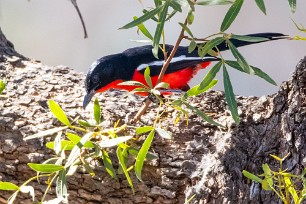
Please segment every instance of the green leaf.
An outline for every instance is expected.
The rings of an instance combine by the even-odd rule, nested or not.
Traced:
[[[123,155],[123,151],[121,147],[119,145],[117,148],[117,151],[116,151],[119,162],[120,165],[127,179],[128,183],[132,189],[134,195],[135,192],[133,184],[128,172],[127,169],[125,162],[125,159]]]
[[[67,126],[65,127],[58,127],[54,128],[44,131],[40,132],[36,134],[31,135],[24,138],[24,140],[27,140],[36,138],[40,138],[46,136],[51,135],[55,133],[59,132],[68,128]]]
[[[169,7],[170,6],[175,10],[181,12],[182,12],[182,7],[178,2],[174,1],[170,1]]]
[[[142,23],[138,25],[138,29],[142,32],[141,33],[152,41],[153,41],[153,37],[143,23]],[[135,20],[139,18],[136,16],[133,17],[134,19]]]
[[[183,99],[184,101],[187,97],[200,95],[201,94],[205,92],[216,85],[218,81],[219,80],[215,80],[215,79],[211,81],[210,84],[208,84],[205,88],[201,89],[200,90],[200,85],[197,85],[189,89],[183,97]]]
[[[224,41],[224,38],[222,37],[217,37],[205,43],[203,48],[199,49],[199,53],[200,57],[204,58],[203,57],[208,53],[208,51],[220,44]]]
[[[123,136],[121,137],[113,138],[109,140],[104,140],[98,143],[98,145],[102,148],[111,147],[119,145],[119,144],[127,141],[133,138],[133,136]]]
[[[266,9],[265,5],[264,0],[255,0],[256,3],[260,10],[266,15]]]
[[[72,150],[75,145],[73,142],[66,140],[61,140],[61,150]],[[54,142],[48,142],[47,144],[46,142],[46,147],[50,149],[54,149]]]
[[[135,164],[135,168],[134,168],[136,176],[140,181],[142,181],[141,174],[144,162],[145,159],[152,142],[154,137],[155,132],[153,129],[149,134],[145,141],[144,141],[142,146],[137,156]]]
[[[129,147],[128,150],[129,153],[133,155],[137,156],[139,152],[139,150],[131,147]],[[150,153],[148,152],[146,156],[146,159],[152,160],[158,158],[158,156],[152,153]]]
[[[139,135],[153,130],[155,128],[151,126],[143,126],[141,127],[136,128],[136,134]]]
[[[116,175],[115,168],[114,170],[112,162],[111,160],[107,152],[107,150],[106,152],[103,148],[102,153],[102,158],[104,166],[106,170],[111,177],[115,179],[117,178]]]
[[[165,82],[161,82],[155,86],[154,89],[162,89],[160,88],[164,89],[168,89],[169,88],[169,84]]]
[[[155,32],[153,40],[153,51],[152,51],[155,57],[158,58],[158,54],[159,44],[163,29],[164,29],[164,24],[166,20],[168,10],[169,6],[169,2],[167,0],[163,5],[159,18]]]
[[[80,151],[82,147],[83,149],[84,144],[90,139],[93,133],[94,132],[90,132],[86,134],[85,134],[79,142],[74,147],[70,153],[68,158],[67,159],[67,163],[65,164],[65,168],[67,168],[73,164],[80,155]]]
[[[273,186],[272,172],[269,166],[267,165],[269,164],[264,163],[266,164],[262,164],[262,168],[264,172],[264,176],[265,176],[264,180],[262,184],[262,187],[266,190],[271,190]]]
[[[66,203],[68,202],[67,183],[66,173],[65,169],[64,169],[60,171],[56,181],[56,192],[57,198],[62,199],[60,200],[64,203]]]
[[[190,8],[188,13],[187,20],[188,25],[191,25],[194,21],[194,17],[193,10]]]
[[[231,38],[243,41],[250,42],[262,42],[267,41],[270,39],[262,37],[258,37],[243,35],[231,35]]]
[[[92,168],[89,164],[84,158],[82,161],[82,163],[88,173],[93,177],[95,176],[95,173]]]
[[[288,0],[290,8],[291,8],[291,12],[294,13],[295,13],[296,9],[296,0]]]
[[[6,83],[2,80],[0,80],[0,94],[3,92],[6,86]]]
[[[210,117],[200,110],[195,107],[191,106],[191,105],[184,101],[181,102],[189,109],[195,113],[202,118],[202,119],[211,124],[225,128],[224,127],[224,126],[218,123],[211,119],[211,117]]]
[[[150,68],[147,66],[144,72],[144,74],[145,80],[149,87],[152,89],[153,87],[150,75]]]
[[[68,132],[67,131],[66,135],[69,140],[75,144],[78,144],[81,140],[83,138],[75,134]],[[86,141],[84,145],[82,146],[85,148],[93,148],[95,147],[93,143],[90,141]]]
[[[237,16],[244,2],[244,0],[236,0],[229,9],[224,18],[220,28],[220,31],[223,32],[228,29],[233,22]]]
[[[299,199],[299,197],[294,187],[294,185],[291,181],[290,177],[285,176],[284,178],[283,176],[286,186],[286,187],[291,195],[294,201],[294,203],[298,203]]]
[[[262,183],[262,179],[261,179],[255,175],[245,170],[244,171],[243,169],[242,174],[249,179],[252,179],[250,180],[255,181],[259,183]]]
[[[255,74],[255,72],[238,50],[232,43],[233,42],[228,41],[228,45],[232,53],[237,60],[237,61],[241,67],[244,71],[245,72],[249,74]]]
[[[101,109],[98,99],[96,98],[94,102],[94,118],[96,122],[97,125],[100,124],[101,113]]]
[[[160,10],[164,7],[161,5],[157,7],[156,8],[151,10],[151,11],[146,12],[145,14],[129,23],[118,29],[127,29],[137,26],[142,23],[150,19],[156,15],[156,14],[160,12]]]
[[[255,73],[255,75],[263,79],[269,83],[273,84],[273,85],[277,86],[277,83],[267,74],[260,69],[256,67],[252,66],[251,66]],[[226,60],[225,63],[234,68],[242,72],[245,72],[246,73],[241,67],[238,62],[234,61]]]
[[[223,66],[223,73],[224,87],[226,100],[228,104],[230,110],[233,118],[236,124],[239,124],[240,120],[238,113],[237,103],[236,102],[232,86],[229,75],[225,66]]]
[[[117,85],[133,86],[139,86],[144,88],[148,88],[148,87],[140,82],[136,81],[124,81],[126,82],[122,82]]]
[[[50,164],[40,164],[32,163],[28,163],[28,166],[32,169],[37,172],[47,173],[51,173],[59,171],[64,169],[64,166],[60,165]]]
[[[71,125],[65,113],[62,109],[55,101],[51,100],[48,101],[49,108],[55,117],[61,122],[67,126],[70,127]]]
[[[196,49],[197,45],[197,44],[193,38],[190,42],[189,46],[188,47],[188,53],[191,53]]]
[[[212,0],[214,1],[210,0],[199,0],[194,4],[199,5],[206,5],[204,6],[209,5],[222,5],[231,4],[233,3],[232,0]]]
[[[163,129],[159,128],[155,128],[156,132],[162,137],[166,139],[172,139],[172,133]]]
[[[77,120],[78,124],[84,127],[93,127],[88,121],[82,120],[78,120],[78,122]]]
[[[193,38],[194,37],[191,31],[185,24],[181,23],[178,24],[184,29],[185,33],[186,32]]]
[[[212,81],[215,77],[216,75],[219,71],[221,67],[222,63],[220,60],[219,62],[214,65],[212,69],[211,68],[205,77],[200,84],[199,89],[202,90],[206,88]]]
[[[19,187],[16,185],[10,182],[1,182],[0,180],[0,190],[11,190],[16,191],[14,190],[19,190]]]

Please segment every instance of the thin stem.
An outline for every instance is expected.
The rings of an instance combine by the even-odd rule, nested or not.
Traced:
[[[47,187],[41,200],[41,203],[43,203],[43,201],[44,201],[47,194],[47,193],[51,187],[52,184],[55,178],[56,178],[58,174],[57,172],[51,180]]]
[[[182,28],[179,36],[176,43],[173,48],[169,56],[164,63],[160,73],[157,81],[156,84],[159,84],[162,80],[167,68],[168,68],[169,65],[177,50],[181,42],[184,38],[184,29]],[[145,101],[145,103],[140,109],[135,116],[131,121],[133,123],[137,122],[146,111],[148,108],[151,102],[151,101],[148,97]],[[187,18],[184,23],[185,26],[187,23]]]

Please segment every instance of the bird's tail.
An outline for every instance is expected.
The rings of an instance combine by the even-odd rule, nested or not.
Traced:
[[[258,33],[254,34],[249,34],[244,36],[254,37],[258,37],[267,38],[267,40],[259,41],[253,42],[255,41],[245,41],[231,38],[230,40],[234,45],[236,47],[240,47],[248,45],[260,43],[275,40],[284,39],[288,38],[288,36],[280,33]],[[221,44],[217,46],[220,52],[221,51],[227,50],[229,49],[227,43],[226,45],[226,41],[225,41],[221,43]]]

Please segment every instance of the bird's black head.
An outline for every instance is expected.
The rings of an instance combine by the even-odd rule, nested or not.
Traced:
[[[120,75],[118,75],[116,69],[120,69],[122,58],[120,55],[110,55],[101,58],[95,61],[91,66],[86,76],[85,83],[86,94],[83,101],[83,108],[85,108],[89,103],[91,99],[97,91],[101,90],[102,89],[116,80],[118,80]]]

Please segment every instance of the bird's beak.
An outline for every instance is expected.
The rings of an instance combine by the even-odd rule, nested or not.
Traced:
[[[90,102],[92,98],[95,94],[95,90],[93,90],[91,91],[85,95],[83,102],[83,108],[85,109]]]

